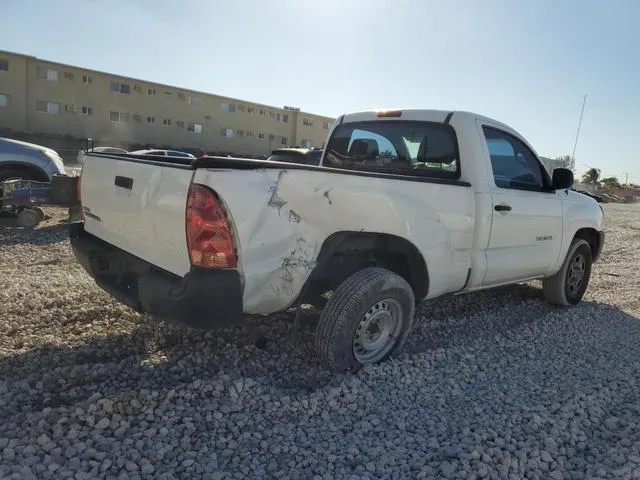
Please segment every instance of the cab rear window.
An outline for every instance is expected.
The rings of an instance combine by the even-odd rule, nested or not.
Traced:
[[[324,165],[329,167],[355,170],[456,179],[460,177],[460,166],[457,140],[454,129],[449,124],[430,122],[387,120],[345,123],[335,128],[327,144]]]

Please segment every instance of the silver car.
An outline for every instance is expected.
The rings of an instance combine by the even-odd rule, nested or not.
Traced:
[[[54,174],[65,174],[65,169],[62,158],[56,151],[47,147],[35,144],[2,137],[0,137],[0,182],[10,179],[19,178],[44,182],[49,182]]]

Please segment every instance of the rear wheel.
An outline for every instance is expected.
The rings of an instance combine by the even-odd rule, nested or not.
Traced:
[[[316,351],[323,365],[333,371],[356,370],[364,365],[384,361],[402,346],[412,326],[415,307],[415,300],[412,288],[402,277],[386,269],[377,267],[370,267],[359,271],[349,277],[339,286],[325,306],[320,317],[315,336]]]
[[[573,240],[561,269],[553,276],[543,280],[543,290],[547,301],[553,304],[563,306],[569,306],[577,304],[582,298],[587,288],[590,278],[592,263],[592,255],[591,248],[588,242],[583,239],[577,238]]]

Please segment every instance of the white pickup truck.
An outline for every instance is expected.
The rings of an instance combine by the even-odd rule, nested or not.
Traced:
[[[246,315],[267,315],[305,303],[325,302],[314,339],[319,358],[328,368],[341,371],[384,360],[401,346],[412,328],[416,301],[542,278],[545,296],[551,303],[567,307],[580,301],[589,281],[592,265],[603,247],[603,211],[593,199],[569,190],[574,178],[570,170],[556,169],[550,176],[531,147],[516,131],[501,123],[472,113],[426,110],[362,111],[339,117],[332,128],[319,166],[230,158],[206,157],[193,160],[134,155],[88,154],[84,162],[79,190],[84,219],[70,226],[70,239],[76,258],[103,289],[135,310],[200,328],[220,328],[242,322]]]

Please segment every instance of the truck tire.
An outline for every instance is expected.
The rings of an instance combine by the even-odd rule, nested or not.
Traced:
[[[19,226],[26,228],[33,228],[39,224],[43,220],[44,216],[44,212],[41,208],[37,207],[35,208],[27,208],[22,210],[18,213],[16,221]]]
[[[543,280],[543,289],[546,300],[552,304],[562,306],[571,306],[577,304],[582,298],[587,288],[590,278],[592,263],[592,253],[589,243],[583,239],[575,238],[572,242],[564,262],[560,270],[552,276]]]
[[[412,326],[415,307],[415,300],[412,288],[402,277],[386,269],[377,267],[368,267],[355,273],[342,282],[327,303],[321,314],[315,336],[315,348],[321,363],[331,371],[357,370],[364,365],[383,361],[402,346]]]

